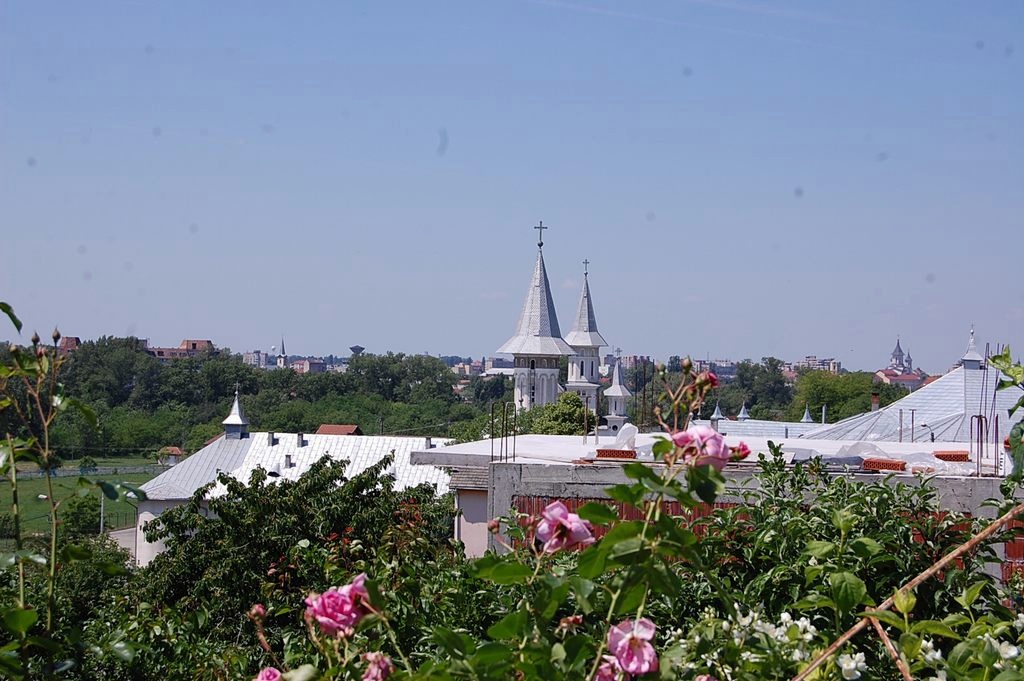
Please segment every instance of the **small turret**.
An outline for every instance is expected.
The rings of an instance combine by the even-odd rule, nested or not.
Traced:
[[[249,434],[248,426],[249,422],[244,414],[240,404],[238,387],[236,387],[234,398],[230,412],[226,419],[222,422],[226,439],[241,439],[248,438]]]

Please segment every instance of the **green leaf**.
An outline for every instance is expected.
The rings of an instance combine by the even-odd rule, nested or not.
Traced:
[[[5,314],[14,326],[16,330],[20,333],[22,328],[22,323],[18,317],[15,314],[11,305],[0,300],[0,312]]]
[[[645,490],[642,485],[637,484],[635,485],[617,484],[605,490],[609,497],[615,500],[628,505],[637,506],[642,500],[645,494]]]
[[[108,482],[104,481],[96,481],[103,494],[110,500],[116,500],[119,495],[115,486]]]
[[[647,479],[660,482],[660,478],[651,467],[643,463],[634,462],[623,465],[623,471],[627,477],[640,481]]]
[[[581,518],[590,522],[596,525],[607,525],[613,523],[619,519],[616,511],[607,505],[595,502],[589,502],[578,508],[577,513]]]
[[[598,576],[604,572],[606,565],[608,554],[607,550],[603,544],[596,544],[583,551],[580,555],[577,570],[579,576],[585,579],[590,579]]]
[[[932,620],[923,620],[914,623],[911,627],[911,631],[918,634],[940,636],[956,640],[963,638],[945,624],[941,622]]]
[[[849,546],[858,556],[866,558],[877,554],[883,550],[882,545],[874,539],[867,537],[860,537],[850,542]]]
[[[662,437],[658,437],[652,447],[652,453],[656,459],[660,459],[674,450],[674,443],[670,440]]]
[[[687,469],[687,480],[690,488],[703,502],[711,504],[725,491],[725,481],[721,474],[709,465],[691,467]]]
[[[8,631],[20,636],[24,636],[38,620],[38,613],[34,610],[14,607],[4,611],[2,617],[3,622]]]
[[[906,625],[903,619],[896,614],[890,611],[876,610],[868,610],[858,614],[858,617],[872,617],[885,624],[895,627],[901,631],[905,630]]]
[[[803,554],[818,558],[825,558],[834,552],[837,546],[832,542],[819,540],[812,540],[807,543]]]
[[[94,430],[97,428],[98,421],[94,410],[88,404],[77,398],[70,397],[64,399],[61,410],[65,410],[68,408],[72,408],[79,412],[85,419],[90,428]]]
[[[442,626],[435,626],[432,631],[434,640],[449,654],[460,659],[464,657],[467,651],[465,643],[461,637],[451,630]]]
[[[825,596],[818,594],[812,594],[795,603],[793,607],[798,610],[808,610],[822,608],[836,609],[836,605],[833,600]]]
[[[977,599],[988,582],[980,581],[965,587],[960,597],[954,599],[966,609],[970,609]]]
[[[832,598],[840,612],[850,612],[854,606],[864,602],[867,596],[866,584],[860,578],[849,572],[838,572],[831,575],[829,580],[832,588]]]
[[[487,574],[480,575],[484,578],[497,584],[507,585],[526,582],[533,574],[533,570],[519,562],[507,561],[498,564],[491,568]]]
[[[129,662],[135,657],[135,650],[127,641],[117,641],[110,646],[111,651],[116,657],[125,662]]]
[[[555,643],[551,648],[550,662],[557,663],[563,661],[566,657],[566,652],[564,646],[560,643]]]
[[[527,620],[527,612],[521,608],[513,611],[504,617],[498,622],[490,627],[487,631],[489,637],[496,640],[516,639],[520,637],[525,627]]]
[[[472,663],[480,665],[491,665],[512,659],[513,654],[512,650],[508,647],[500,643],[494,642],[486,642],[475,650],[472,657]]]
[[[832,518],[833,525],[841,532],[846,533],[852,529],[855,523],[856,517],[850,509],[846,508],[847,509],[837,509],[833,511]]]
[[[62,552],[65,560],[70,561],[82,561],[89,560],[92,556],[92,551],[88,547],[74,544],[68,544],[63,548]]]

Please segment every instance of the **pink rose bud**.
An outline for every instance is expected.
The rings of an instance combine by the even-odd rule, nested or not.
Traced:
[[[497,534],[500,530],[500,521],[497,519],[492,519],[488,521],[487,526],[488,531],[493,534]]]
[[[739,445],[731,448],[732,458],[735,461],[739,461],[747,458],[752,453],[746,443],[741,442]]]
[[[260,671],[253,681],[279,681],[282,677],[282,673],[274,667],[266,667]]]
[[[263,620],[266,616],[266,611],[265,607],[261,604],[257,603],[252,606],[249,612],[249,616],[254,619]]]
[[[592,534],[590,523],[581,519],[577,514],[569,512],[566,506],[560,501],[555,501],[548,505],[541,513],[542,519],[537,525],[536,536],[541,541],[545,552],[552,553],[575,546],[584,546],[594,543],[595,539]]]
[[[367,668],[362,677],[362,681],[382,681],[394,670],[394,666],[389,657],[381,652],[370,652],[362,654],[362,658],[367,664]]]

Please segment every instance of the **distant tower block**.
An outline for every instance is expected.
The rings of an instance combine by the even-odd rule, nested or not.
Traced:
[[[543,230],[548,228],[541,223],[536,227],[541,235],[538,240],[538,254],[530,284],[515,334],[498,349],[497,353],[512,354],[514,359],[513,379],[514,385],[514,399],[517,407],[528,409],[554,402],[557,398],[559,390],[559,361],[561,357],[573,355],[573,349],[562,339],[543,258]]]
[[[600,348],[608,345],[599,332],[591,297],[588,274],[589,260],[584,260],[584,282],[577,314],[573,328],[565,339],[575,352],[569,360],[567,390],[577,393],[596,415],[597,414],[599,382]]]
[[[608,426],[613,432],[618,432],[628,420],[627,411],[628,400],[632,397],[632,393],[626,387],[622,379],[621,359],[616,358],[612,371],[612,384],[603,392],[608,401],[608,413],[605,418]]]

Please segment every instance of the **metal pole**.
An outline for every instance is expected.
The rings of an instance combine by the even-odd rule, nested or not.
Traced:
[[[915,415],[916,409],[910,409],[911,419],[911,427],[910,440],[912,444],[915,440]]]
[[[101,501],[100,515],[99,524],[99,532],[101,535],[104,531],[105,522],[105,495],[101,493],[100,497]]]

